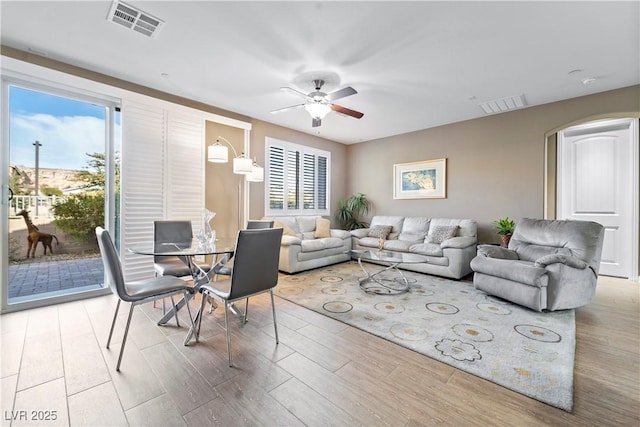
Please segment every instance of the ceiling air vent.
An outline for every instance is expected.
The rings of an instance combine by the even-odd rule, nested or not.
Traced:
[[[138,9],[120,1],[114,1],[108,15],[107,20],[123,26],[127,28],[140,33],[149,37],[155,36],[164,22]]]
[[[518,109],[526,107],[527,105],[524,95],[518,95],[514,96],[511,96],[491,101],[489,101],[479,104],[479,105],[483,110],[486,114],[492,114],[504,112]]]

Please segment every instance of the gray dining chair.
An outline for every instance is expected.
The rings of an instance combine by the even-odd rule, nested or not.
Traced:
[[[125,282],[119,257],[108,231],[101,227],[96,227],[96,234],[103,264],[109,286],[119,297],[113,319],[106,347],[108,350],[110,345],[121,301],[130,302],[131,304],[119,355],[115,371],[119,371],[134,308],[137,305],[174,295],[182,294],[188,302],[187,294],[193,293],[193,289],[185,281],[173,276],[160,276],[138,281]],[[191,322],[191,328],[195,327],[189,304],[186,304]],[[174,302],[173,307],[176,323],[179,327],[177,309]]]
[[[193,237],[191,221],[185,220],[156,220],[154,223],[154,245],[158,244],[184,242],[191,242]],[[154,270],[157,276],[171,276],[182,277],[191,275],[191,271],[187,265],[175,256],[170,256],[154,255]]]
[[[268,292],[270,293],[275,333],[276,343],[279,343],[273,293],[273,288],[277,285],[278,279],[279,248],[283,232],[282,228],[271,228],[267,229],[239,230],[233,265],[230,279],[212,282],[201,287],[202,298],[198,316],[199,320],[195,335],[198,340],[205,302],[208,296],[223,303],[224,307],[225,325],[229,366],[232,366],[232,360],[228,314],[231,303],[243,299],[247,299],[243,320],[245,324],[249,297]]]
[[[154,245],[168,243],[192,242],[193,237],[191,220],[156,220],[154,223]],[[176,256],[153,255],[155,276],[167,276],[184,277],[192,275],[192,269]],[[197,264],[199,268],[205,271],[209,270],[211,266],[204,264]],[[163,309],[163,313],[166,313],[165,300],[162,300]]]
[[[274,224],[274,220],[248,220],[246,229],[258,229],[273,228]],[[218,270],[217,275],[222,275],[231,276],[231,267],[224,266]],[[246,323],[247,315],[248,303],[248,299],[247,299],[244,316]],[[214,307],[213,301],[211,301],[209,312],[210,313],[213,311]]]
[[[273,228],[274,224],[274,220],[248,220],[246,229],[258,229]]]

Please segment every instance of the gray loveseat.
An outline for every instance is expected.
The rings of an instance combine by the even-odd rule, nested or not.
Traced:
[[[330,220],[317,216],[288,216],[286,217],[265,217],[264,220],[274,220],[274,227],[283,227],[283,235],[280,250],[279,270],[288,273],[294,273],[350,260],[348,252],[351,248],[351,235],[348,231],[329,228]]]
[[[452,278],[459,279],[471,273],[470,262],[476,255],[477,233],[477,225],[475,221],[468,219],[453,219],[418,217],[388,216],[374,216],[371,221],[370,227],[351,231],[354,250],[379,249],[379,239],[377,231],[381,231],[384,236],[384,249],[388,251],[413,253],[427,256],[426,263],[410,264],[400,264],[400,268],[413,271]],[[388,229],[388,234],[383,233]]]
[[[472,260],[471,266],[474,271],[474,284],[476,288],[505,299],[538,311],[568,309],[585,305],[591,302],[594,297],[602,249],[604,233],[604,227],[596,222],[584,221],[550,220],[524,218],[518,223],[507,248],[487,245],[478,245],[478,256]]]

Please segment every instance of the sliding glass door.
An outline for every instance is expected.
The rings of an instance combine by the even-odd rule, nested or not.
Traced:
[[[2,288],[2,311],[10,311],[104,293],[104,274],[94,232],[96,225],[105,225],[105,218],[110,219],[107,224],[117,238],[119,212],[117,208],[119,133],[120,114],[116,104],[81,93],[18,80],[3,80],[2,153],[3,188],[2,197],[2,273],[0,277]]]

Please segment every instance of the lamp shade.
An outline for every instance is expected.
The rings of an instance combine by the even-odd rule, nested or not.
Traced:
[[[214,144],[215,145],[208,146],[207,153],[208,161],[215,163],[228,163],[228,148],[218,143]]]
[[[304,106],[305,110],[314,118],[323,119],[331,110],[330,104],[313,102],[314,103],[309,103]]]
[[[254,182],[263,182],[264,180],[264,168],[254,163],[252,167],[252,171],[251,173],[247,175],[247,181]]]
[[[233,173],[238,174],[246,175],[252,172],[253,161],[249,158],[243,157],[237,157],[233,159]]]

